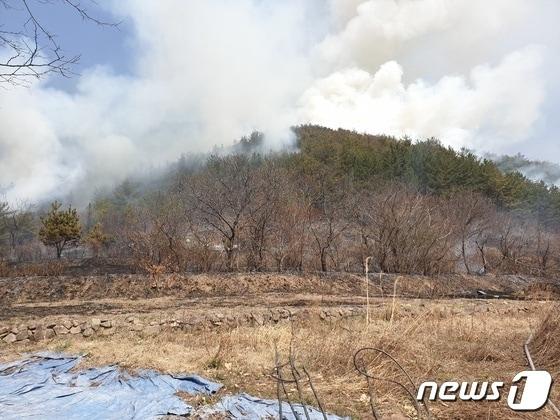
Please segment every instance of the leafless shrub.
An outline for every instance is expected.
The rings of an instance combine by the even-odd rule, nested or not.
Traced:
[[[373,257],[373,261],[381,272],[435,274],[452,271],[456,259],[452,252],[454,241],[454,229],[451,219],[445,211],[440,198],[424,195],[404,187],[390,187],[378,193],[365,193],[356,216],[364,250]]]

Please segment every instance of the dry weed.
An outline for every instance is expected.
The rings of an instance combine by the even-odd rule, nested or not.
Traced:
[[[286,363],[292,345],[296,364],[306,368],[327,411],[356,418],[372,418],[367,381],[355,370],[353,354],[362,347],[375,347],[390,353],[406,370],[416,384],[430,379],[440,383],[449,380],[468,381],[499,380],[507,383],[518,372],[527,368],[523,352],[523,343],[544,313],[546,304],[535,302],[526,303],[506,302],[451,302],[424,301],[413,303],[395,300],[394,308],[392,299],[387,299],[384,305],[371,307],[370,324],[366,329],[365,317],[329,323],[316,320],[253,327],[247,326],[230,329],[171,332],[145,337],[123,332],[111,337],[99,337],[89,340],[68,338],[55,340],[47,345],[52,350],[62,350],[69,353],[87,353],[86,365],[98,365],[118,362],[127,369],[152,368],[168,372],[193,372],[225,383],[227,393],[243,391],[273,399],[277,399],[277,383],[270,374],[275,365],[275,346]],[[430,409],[436,418],[462,419],[481,418],[497,419],[520,418],[546,418],[550,413],[546,410],[521,415],[510,410],[504,400],[486,403],[461,402],[449,403],[433,402]],[[535,335],[534,347],[536,363],[559,375],[558,311],[552,311]],[[374,381],[375,402],[383,417],[394,414],[415,418],[416,412],[410,398],[397,386]],[[386,357],[371,357],[367,362],[368,373],[405,382],[402,375]],[[314,403],[310,388],[303,389],[301,399],[294,384],[287,386],[287,391],[293,399]],[[29,344],[17,349],[29,351],[43,349],[45,345]],[[527,312],[520,312],[516,306],[530,307]],[[392,323],[385,316],[393,312]]]

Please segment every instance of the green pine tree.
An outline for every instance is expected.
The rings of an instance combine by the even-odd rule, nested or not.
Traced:
[[[56,250],[57,258],[60,259],[65,248],[77,244],[81,236],[81,227],[77,210],[70,207],[66,210],[61,210],[62,205],[56,201],[51,205],[51,209],[46,217],[41,218],[42,225],[39,232],[39,239],[47,246],[53,246]]]

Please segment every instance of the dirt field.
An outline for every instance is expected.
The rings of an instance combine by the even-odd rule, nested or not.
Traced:
[[[291,345],[297,364],[306,368],[327,411],[356,418],[371,418],[367,381],[354,369],[353,354],[362,347],[376,347],[388,352],[400,362],[416,383],[428,380],[487,381],[510,381],[516,373],[528,369],[522,345],[551,308],[558,289],[555,283],[520,277],[456,277],[437,279],[419,277],[371,276],[370,324],[365,326],[365,283],[362,275],[302,276],[255,275],[167,276],[156,280],[138,275],[121,275],[93,277],[0,279],[0,327],[32,322],[45,323],[69,318],[110,317],[120,322],[133,316],[146,324],[163,319],[206,318],[281,310],[305,315],[282,320],[232,325],[209,322],[148,335],[122,329],[107,337],[58,336],[49,341],[0,344],[0,360],[13,360],[23,353],[48,349],[68,353],[87,353],[87,363],[91,365],[118,363],[129,369],[152,368],[167,372],[193,372],[226,384],[221,394],[242,391],[276,399],[277,382],[269,375],[275,363],[275,345],[283,362],[287,361]],[[439,418],[554,418],[552,410],[546,408],[536,413],[521,414],[512,412],[503,398],[496,402],[432,402],[429,407],[433,416]],[[385,417],[416,418],[415,410],[410,400],[395,386],[375,380],[375,404]],[[404,381],[386,359],[374,358],[368,362],[368,371],[374,375]],[[340,310],[353,316],[334,318],[322,315]],[[304,389],[303,400],[315,404],[310,389]],[[290,383],[288,390],[294,400],[298,398],[295,386]],[[552,399],[560,402],[560,391],[553,389]],[[195,401],[203,405],[209,401]]]

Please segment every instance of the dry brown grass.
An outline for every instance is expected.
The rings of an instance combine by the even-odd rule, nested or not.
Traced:
[[[0,277],[20,277],[43,276],[58,276],[62,275],[66,267],[66,263],[64,261],[52,260],[38,263],[28,263],[15,265],[10,265],[4,262],[0,262]]]
[[[166,333],[153,337],[142,337],[127,333],[89,340],[60,337],[47,345],[50,350],[88,354],[87,364],[96,365],[116,362],[129,369],[152,368],[169,372],[194,372],[224,382],[227,392],[245,391],[272,398],[276,398],[276,383],[269,375],[274,365],[274,344],[286,362],[292,337],[297,361],[309,371],[319,394],[328,411],[360,418],[371,418],[366,381],[355,371],[352,356],[361,346],[377,347],[389,352],[401,363],[417,383],[426,380],[446,381],[503,380],[507,384],[516,373],[526,368],[522,345],[539,320],[551,308],[549,303],[504,301],[480,302],[429,301],[412,303],[396,300],[392,322],[388,321],[393,308],[391,299],[387,299],[386,305],[372,307],[369,327],[365,329],[365,318],[329,323],[310,320],[293,325],[287,324],[219,330]],[[484,403],[431,403],[431,411],[438,418],[493,418],[497,419],[520,418],[547,418],[551,413],[546,409],[536,414],[521,415],[508,410],[504,397],[500,402]],[[383,414],[402,414],[414,418],[413,405],[402,392],[391,386],[376,383],[377,404]],[[374,374],[400,379],[386,359],[374,358],[368,366]],[[538,352],[537,361],[550,354],[550,360],[558,363],[559,358],[547,352],[559,349],[558,342],[548,342],[545,353]],[[35,351],[46,345],[26,344],[11,347],[20,351]],[[5,348],[0,350],[2,358],[16,356]],[[310,390],[305,390],[304,401],[313,402]],[[296,394],[294,387],[289,387],[294,398]],[[537,332],[534,345],[539,344]],[[558,365],[551,365],[555,369],[558,373]]]
[[[545,369],[552,375],[554,384],[560,379],[560,304],[552,305],[549,310],[545,312],[534,335],[530,347],[531,352],[535,365],[537,369]],[[553,387],[551,398],[558,407],[560,404],[560,392]]]

